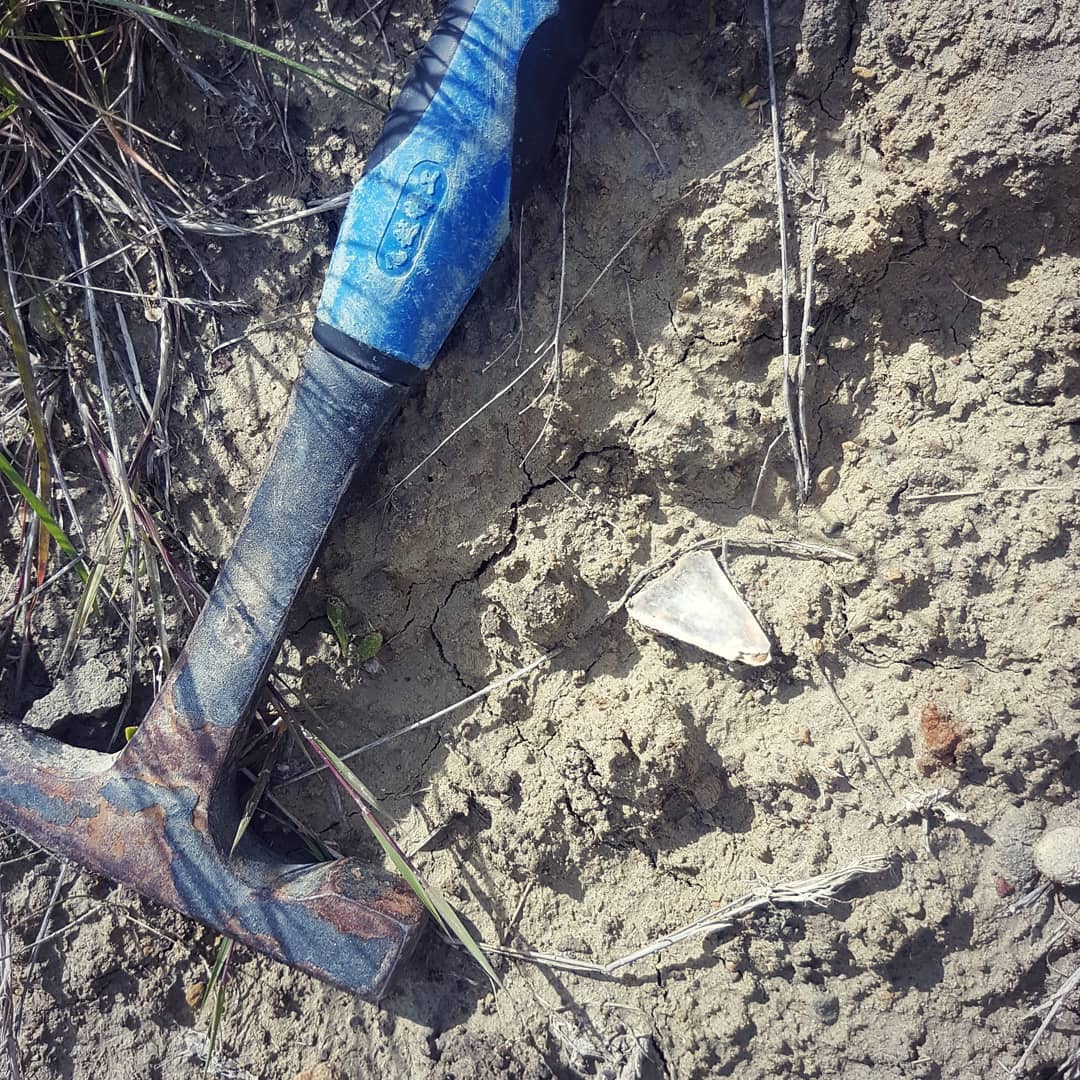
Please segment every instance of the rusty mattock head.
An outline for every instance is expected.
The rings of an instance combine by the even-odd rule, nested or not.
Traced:
[[[247,946],[375,1001],[384,993],[397,963],[408,954],[424,925],[424,907],[401,879],[352,859],[312,865],[289,865],[249,833],[228,856],[241,814],[233,769],[252,704],[278,651],[291,604],[301,588],[356,465],[369,459],[385,422],[398,410],[404,391],[313,347],[296,383],[278,439],[233,548],[182,653],[136,734],[119,754],[106,754],[73,747],[25,727],[0,724],[0,817],[43,846],[199,920]]]

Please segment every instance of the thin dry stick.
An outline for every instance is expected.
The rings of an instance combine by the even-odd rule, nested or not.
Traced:
[[[43,282],[48,282],[48,286],[33,291],[29,297],[16,303],[16,309],[29,307],[38,300],[46,297],[57,288],[67,285],[74,287],[79,287],[79,279],[84,272],[96,269],[116,258],[120,258],[137,246],[137,241],[131,241],[108,253],[95,259],[92,263],[78,267],[74,270],[57,278],[49,278],[35,275],[34,279]]]
[[[759,471],[750,507],[751,511],[755,509],[757,504],[770,458],[775,448],[783,438],[784,433],[782,430],[770,443],[763,458]]]
[[[556,648],[522,667],[495,680],[479,690],[455,703],[407,726],[339,756],[341,761],[345,761],[386,744],[416,730],[429,725],[456,711],[484,698],[507,685],[523,677],[542,665],[549,662],[561,652],[561,648]],[[324,771],[327,766],[321,765],[294,776],[287,778],[274,786],[279,789]]]
[[[863,878],[885,872],[893,867],[892,860],[886,857],[873,857],[837,870],[805,879],[768,886],[765,892],[747,894],[672,932],[634,951],[602,964],[554,954],[518,950],[496,946],[481,946],[488,952],[553,968],[594,976],[612,976],[623,968],[650,957],[688,939],[698,940],[732,929],[739,919],[758,911],[780,905],[789,906],[808,905],[820,907],[838,899],[845,887]]]
[[[22,1074],[18,1045],[15,1037],[12,956],[12,942],[11,935],[6,924],[3,897],[0,893],[0,1041],[4,1046],[8,1063],[10,1080],[20,1080]]]
[[[1063,491],[1076,492],[1076,488],[1065,485],[1034,485],[1030,486],[1013,486],[979,489],[961,489],[932,493],[904,495],[902,501],[908,503],[945,501],[961,498],[992,496],[1000,494],[1028,494],[1052,491]]]
[[[516,331],[508,345],[492,360],[487,363],[481,368],[481,372],[485,373],[492,367],[498,364],[510,351],[516,343],[517,347],[514,363],[515,368],[520,364],[524,343],[523,288],[523,238],[524,206],[519,213],[518,220],[517,253],[517,274],[515,308],[516,318]]]
[[[884,786],[891,796],[895,797],[896,793],[883,771],[869,744],[858,725],[857,721],[839,695],[828,672],[819,658],[816,663],[825,683],[836,703],[850,723],[863,749],[873,766]]]
[[[668,171],[666,166],[659,154],[656,144],[644,129],[634,113],[624,100],[615,93],[610,84],[606,84],[598,77],[581,67],[580,71],[589,79],[604,88],[605,92],[620,108],[638,133],[642,137],[649,147],[662,173],[666,175]]]
[[[567,96],[567,156],[561,206],[561,245],[559,286],[555,327],[552,338],[553,342],[551,372],[547,381],[535,399],[525,408],[532,408],[553,383],[551,397],[542,427],[536,438],[521,460],[522,467],[550,428],[553,415],[561,398],[562,358],[560,340],[564,314],[567,244],[567,214],[573,155],[573,121],[572,98],[568,89]]]
[[[805,379],[808,366],[810,337],[814,329],[811,320],[814,290],[814,276],[819,217],[815,214],[811,224],[808,245],[808,259],[805,276],[804,304],[800,334],[800,343],[796,382],[798,433],[808,491],[809,485],[809,450],[805,410]]]
[[[781,391],[784,403],[790,446],[794,464],[797,488],[804,497],[810,491],[807,471],[801,448],[792,379],[791,362],[790,294],[786,190],[782,152],[781,122],[776,79],[770,9],[770,0],[763,0],[763,10],[767,57],[767,67],[770,97],[781,265],[782,343],[783,369]]]
[[[0,957],[0,960],[20,956],[42,945],[63,937],[96,914],[103,904],[99,903],[71,919],[62,926],[35,940],[33,944],[15,948],[10,953],[10,957]]]
[[[81,555],[71,560],[50,576],[39,586],[26,593],[8,607],[0,611],[0,621],[5,620],[19,612],[26,604],[30,602],[38,595],[49,588],[53,583],[79,565],[86,563]]]
[[[31,970],[36,963],[41,945],[53,937],[48,931],[54,909],[59,900],[61,891],[67,882],[70,871],[69,864],[65,862],[60,862],[60,867],[52,893],[34,941],[30,947],[30,953],[26,967],[27,971]],[[14,1025],[14,1030],[17,1035],[21,1029],[22,1019],[26,1000],[26,986],[24,985],[19,999],[19,1003]]]
[[[389,501],[393,494],[492,405],[510,391],[541,363],[554,346],[554,340],[550,339],[534,350],[534,359],[513,379],[477,409],[453,430],[400,479],[380,501]],[[597,286],[642,231],[654,219],[650,219],[637,227],[623,243],[594,278],[588,287],[569,309],[563,320],[564,324],[576,313]]]
[[[1080,988],[1080,963],[1071,974],[1058,988],[1053,994],[1033,1010],[1035,1014],[1045,1012],[1043,1020],[1023,1054],[1010,1071],[1008,1080],[1015,1080],[1024,1074],[1027,1061],[1070,996]]]

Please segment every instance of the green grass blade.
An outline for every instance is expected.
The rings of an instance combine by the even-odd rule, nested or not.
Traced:
[[[268,756],[267,761],[261,769],[254,786],[248,799],[229,852],[229,857],[231,858],[244,835],[254,816],[271,777],[271,757]]]
[[[340,784],[348,790],[361,810],[363,818],[395,868],[418,896],[444,933],[458,940],[496,987],[501,987],[502,983],[482,950],[453,907],[440,890],[428,882],[378,821],[365,801],[367,789],[343,761],[318,737],[301,728],[305,738]]]
[[[41,521],[42,525],[53,538],[62,551],[71,559],[80,558],[74,546],[64,531],[55,520],[43,502],[25,483],[10,461],[0,452],[0,472],[12,485]],[[82,581],[86,583],[88,579],[88,573],[82,561],[75,566]]]
[[[41,498],[38,502],[47,506],[51,488],[51,475],[44,416],[39,398],[24,331],[6,280],[0,278],[0,304],[8,332],[23,393],[38,461],[38,485]],[[47,527],[38,533],[38,585],[46,579],[49,550],[49,539],[52,534]]]
[[[338,645],[342,657],[347,663],[348,659],[349,634],[348,627],[348,611],[347,606],[341,598],[335,595],[329,595],[326,601],[326,616]]]
[[[223,937],[207,984],[206,993],[207,1002],[213,995],[213,1009],[209,1026],[206,1059],[206,1073],[210,1074],[225,1004],[225,993],[224,978],[234,942],[231,938]]]
[[[357,642],[353,650],[353,658],[358,663],[363,663],[376,657],[384,643],[383,635],[378,631],[372,631]]]
[[[247,51],[262,58],[278,63],[349,95],[358,101],[385,115],[389,111],[384,106],[330,75],[297,61],[237,36],[188,18],[151,6],[129,0],[96,0],[96,4],[135,14],[145,15],[197,33],[203,34]]]

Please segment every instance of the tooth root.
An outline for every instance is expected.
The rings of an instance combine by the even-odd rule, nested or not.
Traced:
[[[755,666],[763,666],[771,661],[771,644],[752,612],[738,594],[712,554],[705,550],[685,554],[666,572],[641,588],[627,603],[628,613],[635,621],[651,630],[698,647],[723,658]]]

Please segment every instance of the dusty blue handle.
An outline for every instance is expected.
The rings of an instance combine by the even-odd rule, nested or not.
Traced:
[[[510,201],[523,192],[550,142],[565,100],[566,86],[585,49],[600,0],[451,0],[395,107],[353,193],[336,243],[317,316],[315,338],[328,350],[394,382],[413,383],[428,368],[508,234]]]

